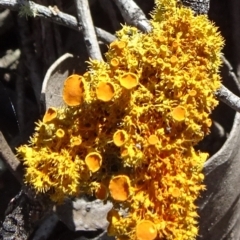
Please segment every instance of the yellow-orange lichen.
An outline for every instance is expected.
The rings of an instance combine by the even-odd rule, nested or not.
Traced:
[[[125,141],[126,143],[128,137],[127,133],[123,130],[119,130],[115,132],[113,136],[113,140],[114,144],[118,147],[120,147],[125,144]]]
[[[119,60],[117,58],[113,58],[113,60],[112,58],[110,63],[112,67],[118,67],[119,63]]]
[[[124,41],[115,41],[110,44],[110,48],[115,48],[121,50],[125,48],[126,46],[126,42]]]
[[[103,200],[107,199],[108,195],[108,191],[107,187],[103,184],[100,184],[95,191],[95,194],[96,198],[101,199],[99,200]]]
[[[108,82],[99,82],[97,86],[96,92],[97,98],[98,99],[102,101],[107,102],[111,100],[113,98],[114,94],[114,87],[112,83]]]
[[[132,73],[127,73],[123,74],[120,78],[120,82],[121,86],[129,90],[137,86],[138,84],[138,78],[136,74]]]
[[[211,127],[212,125],[212,120],[211,119],[207,119],[206,121],[207,127]]]
[[[113,177],[110,181],[109,186],[109,190],[111,195],[114,200],[119,201],[126,201],[129,196],[130,192],[130,181],[128,176],[124,175],[120,175]]]
[[[197,91],[195,90],[191,90],[188,92],[191,97],[193,97],[197,95]]]
[[[157,231],[156,227],[154,223],[148,220],[143,220],[137,224],[136,231],[136,236],[138,240],[152,240],[156,239],[157,235]]]
[[[85,162],[91,172],[95,172],[99,170],[102,164],[102,157],[99,153],[95,152],[92,152],[88,154],[85,158]]]
[[[171,64],[174,65],[178,62],[178,58],[176,56],[172,56],[170,59]]]
[[[150,135],[148,138],[148,143],[151,145],[156,145],[159,141],[158,137],[157,136],[153,134],[154,135]]]
[[[65,135],[65,131],[62,129],[57,129],[56,134],[57,137],[59,138],[63,138]]]
[[[186,110],[185,108],[181,106],[179,106],[175,107],[172,111],[172,115],[174,120],[179,121],[183,121],[186,117]]]
[[[83,79],[84,79],[82,76],[74,74],[74,75],[69,76],[66,80],[64,84],[63,93],[63,99],[65,103],[69,106],[77,106],[83,102],[84,94],[84,88]]]
[[[73,136],[70,141],[72,143],[70,143],[72,147],[79,146],[80,146],[82,142],[82,138],[78,136]]]
[[[118,212],[119,211],[114,210],[116,209],[112,209],[108,212],[107,217],[108,222],[109,220],[109,225],[107,231],[108,231],[108,235],[111,236],[115,236],[115,234],[116,234],[114,225],[119,222],[120,218],[120,216]]]
[[[45,123],[49,122],[53,120],[57,117],[57,109],[53,107],[50,107],[46,112],[43,118],[43,123]]]
[[[171,191],[172,192],[172,196],[176,198],[180,196],[181,193],[179,188],[174,187]]]
[[[208,134],[211,123],[209,115],[217,104],[214,93],[220,86],[219,67],[221,63],[220,53],[223,45],[223,40],[216,28],[204,15],[198,17],[189,9],[178,5],[175,0],[156,0],[156,7],[152,14],[151,26],[153,30],[149,33],[142,33],[135,27],[124,26],[116,35],[117,40],[110,44],[105,61],[90,60],[88,71],[83,76],[73,75],[66,79],[63,92],[64,107],[48,110],[45,115],[43,121],[38,122],[35,133],[31,139],[30,145],[25,145],[18,148],[18,155],[22,158],[25,168],[25,182],[31,185],[37,192],[48,194],[53,202],[61,202],[66,196],[75,197],[81,193],[94,194],[97,198],[111,201],[114,205],[107,218],[109,222],[108,233],[118,239],[128,238],[129,240],[144,239],[179,239],[184,240],[195,239],[198,233],[196,200],[204,188],[202,184],[204,177],[202,170],[208,154],[195,150],[194,146]],[[127,214],[120,214],[119,209]]]

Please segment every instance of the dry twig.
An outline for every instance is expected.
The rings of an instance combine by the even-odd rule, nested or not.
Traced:
[[[82,29],[84,40],[88,53],[88,54],[91,59],[102,60],[102,58],[101,54],[96,35],[89,7],[88,0],[74,0],[77,12],[77,16],[79,23],[80,29]]]
[[[7,31],[13,27],[14,25],[13,19],[11,13],[9,9],[8,9],[4,10],[4,11],[0,13],[0,36],[4,34]]]
[[[220,100],[236,111],[239,112],[240,112],[240,98],[234,94],[228,89],[224,86],[223,85],[216,91],[216,95],[218,98]]]
[[[233,68],[229,61],[226,59],[224,55],[222,55],[221,58],[225,66],[228,68],[229,72],[229,76],[231,76],[231,77],[235,83],[239,91],[240,91],[240,82],[233,70]]]
[[[0,130],[0,156],[2,159],[6,164],[8,168],[20,183],[23,184],[23,170],[19,160],[16,157],[13,153],[5,139],[3,135]]]
[[[118,7],[123,17],[127,24],[133,25],[139,29],[144,32],[149,32],[151,31],[151,27],[148,20],[143,12],[137,5],[133,0],[115,0],[114,2]]]
[[[23,1],[13,0],[1,0],[0,3],[0,8],[6,8],[15,11],[20,11],[22,7],[27,6],[31,9],[34,14],[32,14],[36,17],[43,18],[47,20],[63,26],[65,26],[71,29],[78,31],[82,31],[82,29],[79,29],[79,25],[77,20],[74,16],[58,11],[57,14],[53,14],[53,12],[49,8],[33,2],[24,0]],[[95,27],[95,30],[97,35],[100,40],[106,43],[110,43],[116,39],[115,36],[102,29]]]
[[[20,58],[20,55],[21,53],[19,49],[14,50],[16,51],[7,51],[6,55],[1,58],[0,59],[0,68],[8,68],[10,66]]]
[[[180,0],[183,5],[190,8],[198,14],[208,14],[210,4],[210,0]]]

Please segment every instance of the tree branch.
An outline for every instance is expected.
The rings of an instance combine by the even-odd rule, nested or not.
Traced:
[[[231,77],[235,83],[239,91],[240,91],[240,82],[233,70],[233,68],[229,61],[226,59],[224,55],[222,55],[221,58],[225,66],[228,68],[229,72],[229,76],[231,76]]]
[[[74,16],[58,11],[54,14],[52,10],[51,9],[53,8],[49,8],[33,2],[24,0],[23,1],[11,0],[1,0],[0,3],[0,8],[6,8],[15,11],[20,11],[24,7],[28,7],[32,12],[32,16],[42,18],[55,23],[69,28],[78,31],[82,31],[82,30],[79,26],[77,19]],[[110,43],[116,39],[115,36],[102,29],[95,27],[96,35],[97,33],[98,38],[106,43]]]
[[[180,0],[183,5],[192,9],[195,13],[199,15],[200,14],[208,14],[209,9],[210,5],[210,0]]]
[[[23,170],[19,160],[16,157],[13,153],[5,139],[1,131],[0,132],[0,156],[7,166],[8,168],[20,183],[23,184]]]
[[[151,30],[151,26],[144,13],[143,12],[136,3],[132,0],[114,0],[115,3],[118,7],[123,17],[127,24],[133,25],[139,29],[144,32],[150,32]]]
[[[220,100],[229,106],[233,109],[238,112],[240,112],[240,98],[234,94],[228,89],[224,86],[223,85],[216,91],[216,95],[218,98]]]
[[[9,9],[8,9],[4,10],[4,11],[0,13],[0,36],[1,36],[7,31],[13,27],[14,25],[13,19],[11,13]]]
[[[17,50],[11,51],[11,50],[6,53],[6,55],[1,58],[0,59],[0,68],[7,68],[12,65],[12,64],[18,60],[19,60],[20,56],[21,53],[19,49],[15,49]]]
[[[88,53],[89,57],[92,59],[101,60],[102,62],[102,58],[100,50],[95,31],[89,7],[88,0],[74,0],[77,12],[77,17],[79,22],[79,26],[81,26],[84,38],[84,40]]]

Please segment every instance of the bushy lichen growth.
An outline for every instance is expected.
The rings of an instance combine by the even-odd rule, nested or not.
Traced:
[[[38,191],[48,193],[53,201],[60,202],[67,196],[77,196],[81,193],[95,194],[97,198],[104,200],[109,199],[115,205],[108,215],[109,226],[108,233],[120,239],[135,239],[142,240],[165,239],[185,240],[194,239],[198,233],[195,201],[204,187],[202,169],[208,155],[195,150],[194,146],[208,133],[211,122],[209,115],[217,103],[213,93],[220,87],[219,67],[220,63],[220,53],[224,42],[216,27],[204,16],[195,16],[190,9],[176,7],[176,0],[156,0],[156,8],[152,14],[152,32],[148,34],[140,33],[136,28],[125,26],[117,34],[118,40],[110,44],[106,57],[108,62],[90,61],[89,71],[82,76],[72,75],[64,83],[63,98],[67,106],[58,109],[52,108],[48,109],[42,121],[39,122],[30,145],[25,145],[18,148],[18,153],[22,158],[26,168],[25,181]],[[124,217],[119,213],[120,208],[128,210]]]

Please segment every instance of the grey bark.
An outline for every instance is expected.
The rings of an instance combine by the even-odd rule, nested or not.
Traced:
[[[189,7],[197,14],[208,14],[209,9],[210,5],[210,0],[180,0],[181,3],[185,6]]]

